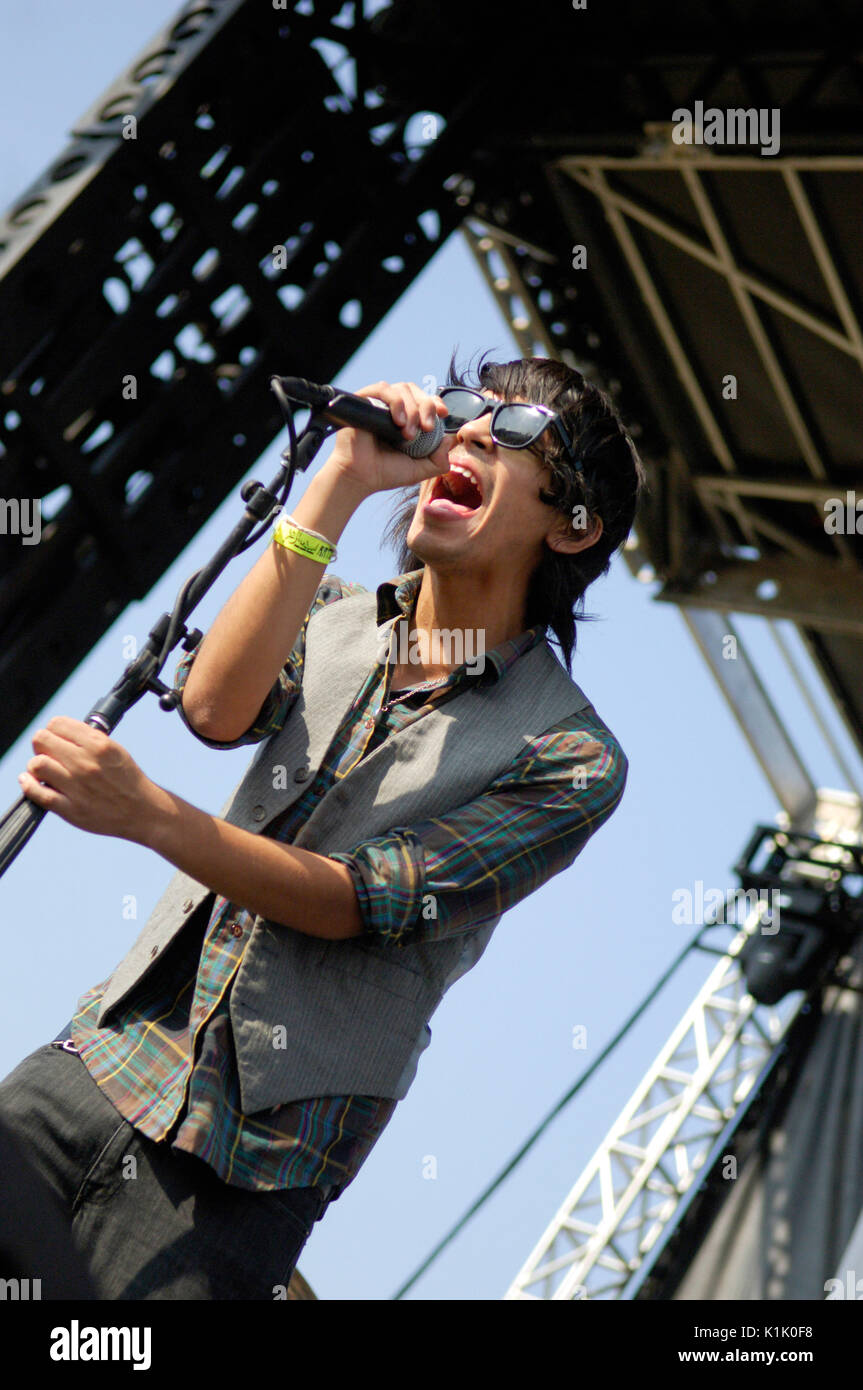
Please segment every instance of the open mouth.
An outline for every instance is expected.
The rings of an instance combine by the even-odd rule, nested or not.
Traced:
[[[471,471],[458,464],[451,464],[449,473],[436,477],[427,504],[436,511],[448,511],[464,516],[476,510],[482,505],[483,495],[477,478]]]

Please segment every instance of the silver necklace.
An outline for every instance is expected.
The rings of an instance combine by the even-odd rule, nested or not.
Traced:
[[[433,689],[446,683],[449,678],[449,674],[444,676],[418,685],[400,690],[395,697],[387,701],[381,708],[381,713],[388,711],[392,705],[412,695]]]

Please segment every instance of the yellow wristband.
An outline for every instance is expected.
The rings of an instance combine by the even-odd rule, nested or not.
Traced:
[[[296,525],[291,525],[286,517],[276,519],[273,529],[273,540],[287,549],[304,557],[326,565],[336,557],[336,547],[323,538]]]

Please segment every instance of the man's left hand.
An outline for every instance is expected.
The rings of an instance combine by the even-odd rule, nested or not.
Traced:
[[[113,836],[134,841],[141,839],[164,794],[140,769],[126,750],[104,733],[79,720],[57,715],[33,736],[32,743],[35,754],[19,778],[23,793],[37,805],[55,813],[71,824],[95,834]]]

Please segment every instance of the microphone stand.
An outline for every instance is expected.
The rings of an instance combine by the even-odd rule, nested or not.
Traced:
[[[187,652],[204,636],[199,629],[187,630],[186,620],[234,556],[251,547],[264,534],[276,513],[284,506],[296,472],[307,469],[334,426],[313,411],[301,436],[297,437],[292,414],[278,377],[271,377],[270,384],[279,401],[291,437],[278,473],[268,488],[251,479],[240,489],[246,511],[209,562],[186,580],[179,591],[172,613],[163,613],[152,628],[138,655],[129,663],[110,691],[91,708],[84,721],[110,735],[125,713],[148,691],[158,694],[160,708],[171,713],[181,702],[181,693],[165,685],[158,677],[172,650],[181,642]],[[28,842],[47,811],[22,794],[0,819],[0,877]],[[249,534],[258,522],[263,523],[253,536]]]

